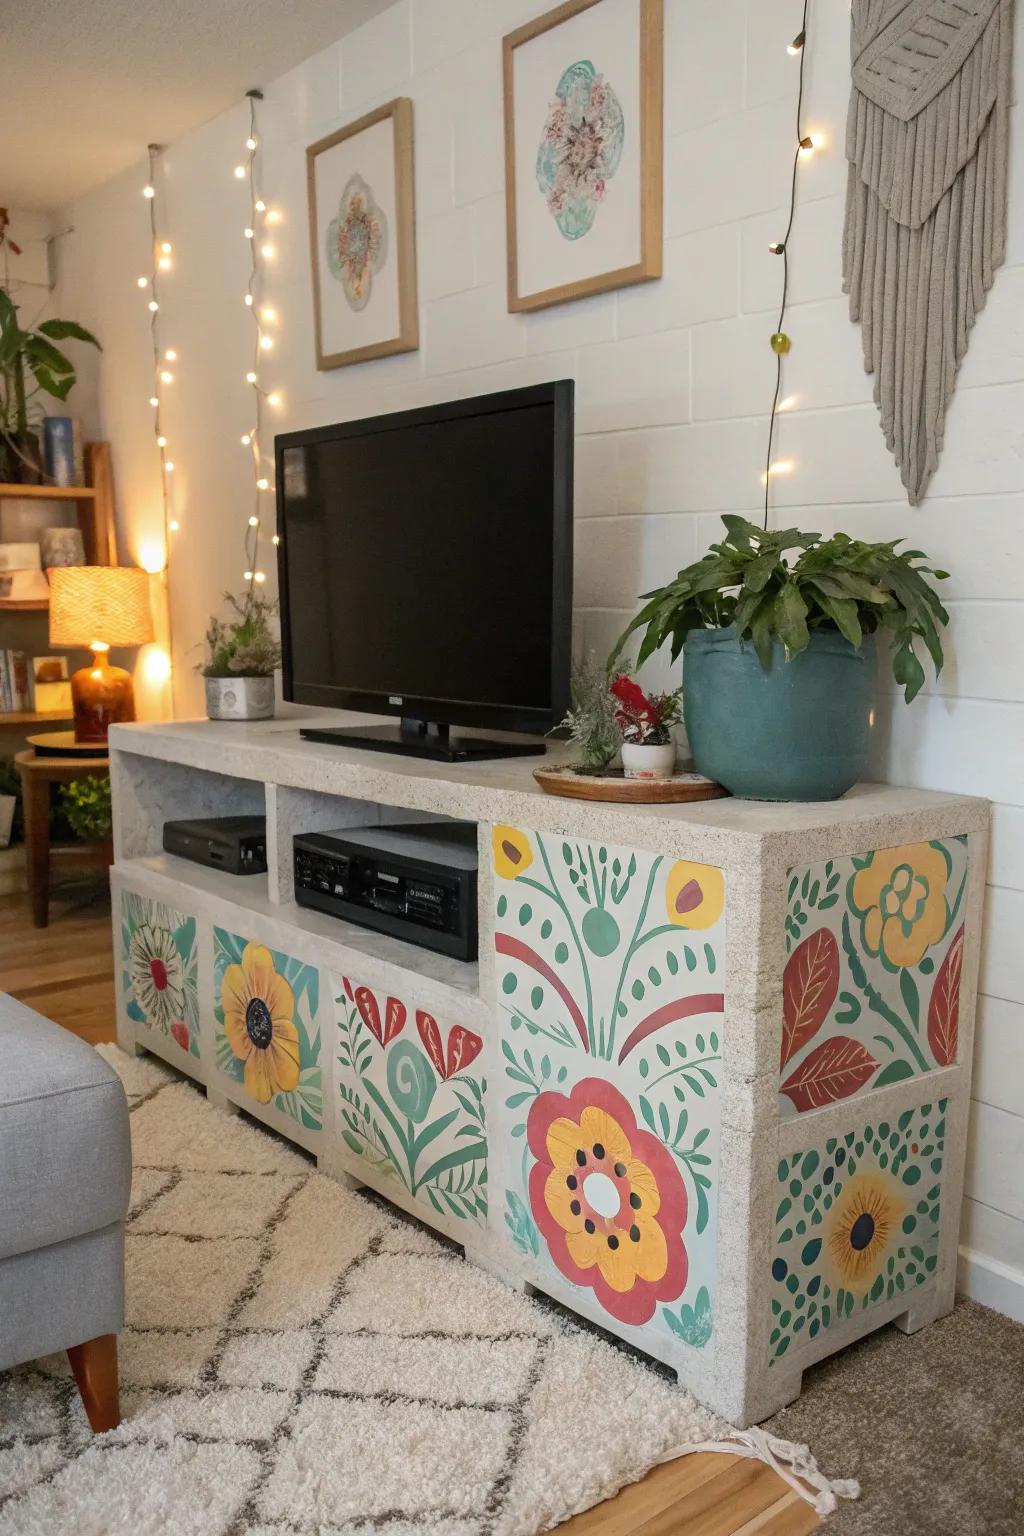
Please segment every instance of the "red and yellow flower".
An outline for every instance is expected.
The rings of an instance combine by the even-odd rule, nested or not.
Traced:
[[[855,874],[850,884],[850,904],[860,918],[863,943],[870,955],[879,956],[890,970],[917,966],[930,946],[938,942],[945,933],[948,920],[945,897],[949,866],[941,848],[927,842],[874,851],[868,863]]]
[[[638,1127],[628,1101],[607,1081],[591,1078],[579,1081],[569,1096],[547,1091],[535,1098],[528,1119],[528,1145],[536,1161],[530,1173],[529,1190],[532,1211],[558,1270],[577,1286],[591,1288],[604,1309],[620,1321],[640,1326],[651,1318],[658,1302],[675,1300],[685,1289],[689,1263],[682,1235],[687,1216],[687,1198],[682,1179],[668,1151],[656,1137]]]
[[[668,875],[665,894],[666,913],[670,922],[683,928],[700,930],[710,928],[721,916],[725,902],[724,874],[720,868],[681,859],[674,864]]]

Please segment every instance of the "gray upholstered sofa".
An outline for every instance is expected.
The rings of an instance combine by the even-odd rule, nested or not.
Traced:
[[[124,1222],[129,1199],[131,1167],[128,1113],[124,1090],[115,1073],[88,1044],[14,1000],[0,993],[0,1370],[66,1349],[92,1426],[97,1431],[114,1427],[118,1421],[116,1336],[124,1323]]]

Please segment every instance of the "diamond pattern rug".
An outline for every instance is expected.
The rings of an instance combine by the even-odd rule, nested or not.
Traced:
[[[123,1425],[116,1432],[92,1437],[63,1355],[0,1374],[0,1535],[179,1536],[531,1536],[610,1496],[672,1450],[725,1437],[730,1428],[630,1355],[464,1262],[457,1251],[390,1209],[320,1176],[309,1157],[241,1117],[229,1116],[151,1057],[132,1059],[111,1046],[100,1049],[122,1076],[131,1103],[135,1173],[127,1237],[127,1324],[120,1341]]]

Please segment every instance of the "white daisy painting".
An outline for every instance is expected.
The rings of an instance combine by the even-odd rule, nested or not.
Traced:
[[[200,1057],[198,1018],[198,973],[195,918],[135,892],[125,890],[121,898],[121,957],[125,1013],[136,1023],[172,1041],[188,1055]]]

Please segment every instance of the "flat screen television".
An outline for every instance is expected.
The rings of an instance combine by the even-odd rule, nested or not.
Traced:
[[[540,744],[450,737],[452,724],[540,734],[559,722],[568,703],[572,598],[573,383],[563,381],[277,436],[276,455],[284,698],[298,703],[398,716],[401,725],[302,731],[305,737],[453,760],[544,751]]]

